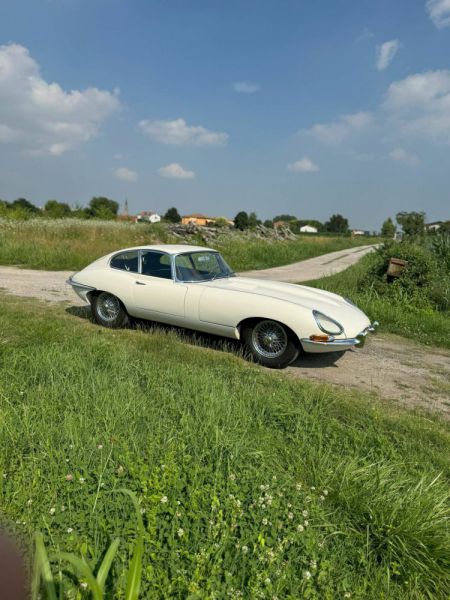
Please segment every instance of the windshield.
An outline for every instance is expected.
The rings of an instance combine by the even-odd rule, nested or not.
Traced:
[[[216,252],[207,251],[203,252],[189,252],[175,256],[175,262],[176,276],[178,280],[191,282],[198,281],[210,281],[219,278],[229,277],[235,275],[220,254]]]

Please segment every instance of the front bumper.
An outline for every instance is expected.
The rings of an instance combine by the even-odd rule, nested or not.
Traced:
[[[89,299],[88,294],[96,289],[95,287],[88,286],[75,281],[72,276],[65,282],[71,286],[78,296],[85,302],[90,303]]]
[[[363,347],[365,342],[366,337],[369,332],[374,332],[380,323],[374,321],[359,334],[354,338],[349,338],[337,339],[332,337],[331,335],[327,341],[322,341],[312,340],[308,338],[302,338],[300,341],[304,351],[310,353],[320,353],[345,351],[356,346]]]

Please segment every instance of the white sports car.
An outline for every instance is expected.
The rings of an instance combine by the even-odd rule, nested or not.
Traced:
[[[295,360],[300,352],[320,353],[346,350],[362,343],[367,333],[374,330],[376,323],[371,324],[367,316],[349,301],[333,293],[299,285],[252,279],[235,275],[218,251],[208,248],[186,245],[155,245],[121,250],[102,257],[71,277],[68,282],[81,299],[91,304],[93,316],[98,323],[107,327],[123,327],[130,317],[141,318],[242,340],[259,363],[272,368],[283,368]]]

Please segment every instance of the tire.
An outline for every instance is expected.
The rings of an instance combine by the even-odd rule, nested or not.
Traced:
[[[242,338],[255,361],[269,368],[280,369],[285,368],[297,358],[299,353],[299,344],[295,336],[289,329],[279,322],[267,319],[254,322],[244,327],[242,334]]]
[[[108,328],[120,328],[125,326],[129,321],[128,315],[120,300],[115,296],[107,292],[102,292],[93,298],[91,308],[93,316],[96,322],[101,325]]]

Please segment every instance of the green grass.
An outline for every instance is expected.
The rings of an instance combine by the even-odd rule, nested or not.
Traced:
[[[149,225],[104,221],[88,221],[71,219],[57,220],[36,219],[27,221],[0,220],[0,265],[20,265],[27,268],[50,270],[79,270],[98,258],[117,249],[155,243],[179,243],[179,239],[171,239],[164,224]],[[361,238],[318,236],[300,236],[294,241],[284,241],[262,240],[250,235],[240,236],[233,231],[220,236],[216,245],[236,271],[276,266],[355,246],[374,243],[374,238]],[[193,244],[204,244],[196,236],[191,240]]]
[[[359,282],[364,276],[373,259],[371,255],[367,255],[356,264],[342,272],[332,276],[309,282],[307,285],[334,292],[350,299],[362,309],[371,319],[380,321],[380,330],[401,335],[415,340],[423,344],[446,348],[450,348],[450,315],[448,311],[440,312],[431,308],[424,308],[416,305],[408,299],[407,295],[397,301],[384,297],[372,289],[361,291]]]
[[[394,599],[448,598],[450,589],[449,489],[450,467],[450,427],[437,418],[408,413],[363,396],[297,380],[249,364],[227,345],[212,347],[209,338],[187,337],[165,328],[109,331],[90,323],[83,310],[3,297],[0,309],[0,427],[0,505],[2,514],[23,540],[31,540],[36,530],[43,532],[54,578],[86,597],[76,580],[69,577],[60,552],[79,555],[95,574],[114,538],[121,540],[105,586],[105,597],[124,597],[128,570],[135,548],[136,530],[133,506],[114,490],[126,488],[137,493],[145,527],[141,598],[327,598]]]

